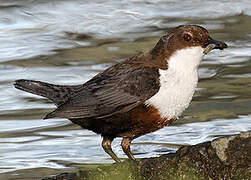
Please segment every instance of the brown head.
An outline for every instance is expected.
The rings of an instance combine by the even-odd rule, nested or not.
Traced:
[[[205,55],[213,49],[218,49],[222,50],[228,46],[223,42],[215,40],[211,38],[208,31],[204,28],[200,26],[196,25],[183,25],[176,28],[175,28],[169,33],[168,34],[161,37],[161,38],[151,52],[150,52],[153,58],[153,59],[158,60],[157,59],[162,61],[162,63],[160,64],[168,63],[162,59],[164,58],[166,60],[170,58],[173,54],[179,50],[186,49],[194,47],[201,47]]]

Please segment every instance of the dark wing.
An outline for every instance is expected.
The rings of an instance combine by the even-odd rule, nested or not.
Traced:
[[[51,100],[58,106],[65,103],[73,94],[75,94],[83,89],[83,85],[78,85],[68,86],[51,84],[39,81],[29,80],[22,79],[15,81],[15,84],[14,84],[16,88],[27,92],[45,97],[46,97]]]
[[[58,117],[70,119],[87,118],[101,118],[109,116],[114,114],[126,112],[141,104],[146,100],[153,96],[159,89],[159,76],[158,69],[153,68],[139,67],[128,67],[129,65],[118,64],[120,65],[114,66],[99,74],[89,81],[83,86],[83,90],[77,93],[72,97],[65,103],[60,106],[54,111],[48,114],[45,119],[49,118]]]

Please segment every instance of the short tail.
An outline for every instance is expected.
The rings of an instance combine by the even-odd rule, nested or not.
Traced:
[[[21,79],[16,81],[15,82],[14,86],[18,89],[34,94],[42,96],[47,98],[51,100],[58,106],[66,102],[69,98],[73,94],[81,90],[83,86],[82,85],[70,86],[56,85],[43,82],[40,81],[28,80]]]

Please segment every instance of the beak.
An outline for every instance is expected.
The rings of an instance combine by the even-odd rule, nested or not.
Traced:
[[[214,49],[218,49],[223,50],[223,49],[228,47],[227,44],[221,41],[216,41],[218,40],[211,39],[206,45],[206,47],[204,51],[204,54],[206,54],[210,52],[210,51]]]
[[[216,41],[218,40],[211,39],[211,42],[210,40],[209,44],[213,44],[216,46],[212,49],[218,49],[223,50],[223,49],[228,47],[227,44],[221,41]]]

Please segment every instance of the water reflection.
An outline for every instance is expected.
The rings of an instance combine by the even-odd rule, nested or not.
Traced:
[[[17,1],[0,1],[0,8],[2,13],[0,15],[0,55],[1,53],[0,61],[28,58],[40,55],[51,55],[56,53],[51,50],[69,48],[81,46],[88,46],[89,43],[72,39],[69,33],[78,34],[86,34],[100,38],[115,37],[134,38],[157,35],[161,29],[168,28],[186,23],[193,19],[213,19],[238,15],[240,14],[249,16],[251,11],[251,3],[246,1],[216,1],[212,0],[207,2],[195,0],[186,0],[181,3],[178,1],[156,1],[152,0],[146,1],[117,1],[113,0],[109,1],[91,0],[86,1],[81,0],[73,1],[57,0],[47,1],[19,0]],[[204,23],[211,29],[223,29],[225,24],[220,20],[208,20]],[[228,23],[236,23],[236,20],[229,18]]]

